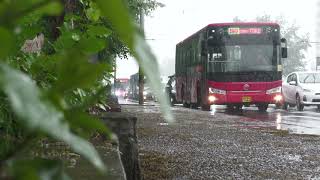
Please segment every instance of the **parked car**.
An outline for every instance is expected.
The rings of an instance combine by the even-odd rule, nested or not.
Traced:
[[[283,104],[284,109],[287,109],[288,105],[292,106],[296,106],[298,111],[303,111],[304,107],[307,106],[316,105],[320,111],[320,72],[293,72],[287,76],[284,82],[283,81],[282,91],[284,99],[284,106]]]

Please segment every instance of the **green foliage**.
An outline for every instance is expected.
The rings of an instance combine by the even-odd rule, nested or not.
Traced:
[[[119,1],[115,0],[109,0],[110,4],[109,6],[103,3],[103,0],[96,0],[99,6],[104,14],[110,21],[122,39],[126,44],[132,51],[132,53],[138,62],[141,67],[142,67],[144,72],[149,79],[149,82],[153,91],[157,96],[160,102],[161,108],[164,114],[167,121],[172,122],[173,120],[172,114],[170,112],[168,104],[169,104],[168,100],[162,92],[163,87],[162,86],[160,78],[159,73],[158,65],[155,57],[152,53],[151,50],[145,41],[143,35],[136,32],[135,27],[131,21],[130,17],[125,7]],[[116,12],[121,14],[121,16],[117,16],[115,17],[111,14]],[[124,20],[129,23],[123,23]],[[134,35],[129,37],[128,34]]]
[[[10,52],[13,47],[14,40],[13,35],[8,29],[0,27],[0,38],[2,42],[0,46],[0,58],[5,58]]]
[[[87,113],[88,109],[97,103],[104,104],[106,100],[108,86],[106,82],[110,79],[115,55],[125,57],[129,52],[134,55],[151,81],[151,86],[161,101],[161,106],[166,116],[167,120],[171,121],[172,117],[167,106],[167,100],[161,92],[161,86],[156,59],[132,20],[137,18],[137,8],[140,6],[148,13],[159,5],[156,1],[150,0],[143,4],[139,1],[129,0],[130,11],[122,1],[114,0],[107,1],[97,0],[65,1],[63,5],[60,0],[16,0],[18,1],[0,1],[0,38],[1,42],[0,49],[0,116],[0,132],[2,139],[0,144],[1,166],[7,166],[12,177],[16,179],[70,179],[63,173],[63,168],[59,162],[41,159],[23,160],[18,158],[24,149],[28,148],[27,144],[45,136],[64,142],[70,146],[73,150],[83,156],[101,171],[105,173],[105,167],[92,145],[83,138],[89,138],[92,133],[97,131],[110,136],[108,129],[98,120]],[[21,47],[25,45],[27,38],[31,46],[45,43],[42,51],[33,50],[27,53],[21,51]],[[45,39],[43,43],[40,37],[43,32]]]
[[[84,156],[101,170],[103,170],[104,166],[100,159],[98,154],[90,144],[82,139],[72,134],[67,124],[63,120],[63,114],[58,111],[47,101],[41,98],[41,94],[34,84],[31,79],[15,70],[5,65],[0,65],[0,85],[8,97],[11,105],[14,112],[18,117],[30,130],[35,131],[41,131],[57,139],[62,140],[67,143],[77,152]]]
[[[159,7],[163,7],[165,5],[154,0],[143,0],[145,1],[137,0],[127,0],[130,11],[133,15],[134,17],[138,18],[138,16],[140,13],[141,9],[143,10],[144,14],[148,15],[149,14],[154,10]]]
[[[11,173],[15,179],[26,180],[40,180],[44,179],[49,180],[70,180],[70,176],[69,178],[64,172],[62,163],[59,161],[54,160],[38,159],[34,159],[32,160],[18,160],[11,162]]]

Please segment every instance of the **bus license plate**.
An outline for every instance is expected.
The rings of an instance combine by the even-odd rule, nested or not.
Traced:
[[[242,102],[247,103],[252,101],[252,98],[248,96],[244,96],[243,98],[242,96]]]

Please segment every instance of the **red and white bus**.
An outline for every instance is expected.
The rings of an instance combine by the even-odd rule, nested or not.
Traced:
[[[274,23],[240,23],[224,23],[210,24],[188,38],[176,45],[176,60],[175,64],[176,88],[176,101],[185,105],[195,107],[201,106],[205,110],[210,110],[210,105],[215,104],[222,105],[226,105],[230,108],[240,108],[244,105],[256,104],[260,111],[266,111],[269,104],[282,104],[281,88],[282,82],[282,58],[287,58],[287,44],[285,39],[280,37],[280,28],[278,24]]]

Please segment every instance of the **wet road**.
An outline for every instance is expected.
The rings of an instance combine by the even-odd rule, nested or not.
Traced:
[[[227,115],[239,116],[239,127],[250,128],[273,128],[279,130],[284,130],[291,134],[320,135],[320,113],[316,107],[306,107],[304,112],[297,111],[294,106],[288,110],[275,109],[271,104],[266,113],[261,113],[257,111],[257,108],[253,107],[244,107],[241,112],[227,112],[224,106],[212,106],[212,112],[220,113],[224,113]]]
[[[287,111],[271,108],[265,113],[259,113],[256,107],[246,107],[240,112],[228,112],[224,106],[212,106],[212,112],[184,108],[180,106],[171,107],[177,122],[171,124],[166,124],[156,104],[152,103],[141,107],[134,105],[123,105],[123,111],[131,113],[138,117],[137,129],[139,145],[139,152],[142,163],[143,174],[145,179],[313,179],[320,179],[320,135],[320,114],[316,108],[309,107],[303,112],[299,112],[292,108]]]

